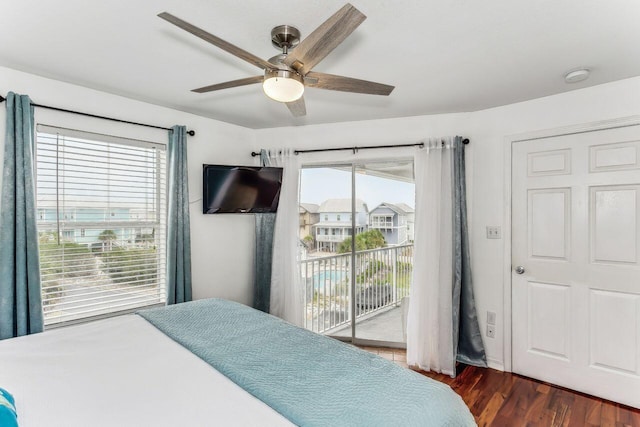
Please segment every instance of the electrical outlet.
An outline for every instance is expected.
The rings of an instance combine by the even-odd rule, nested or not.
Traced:
[[[487,239],[501,239],[501,227],[499,226],[487,226],[486,229],[486,233]]]
[[[493,325],[487,325],[486,336],[490,338],[495,338],[495,326]]]
[[[488,311],[487,314],[487,324],[490,325],[496,325],[496,313],[494,312]]]

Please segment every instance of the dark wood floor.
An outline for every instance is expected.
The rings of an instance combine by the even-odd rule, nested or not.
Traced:
[[[545,427],[552,426],[591,427],[595,426],[610,427],[640,427],[640,410],[635,409],[513,374],[490,369],[460,365],[457,377],[453,379],[448,376],[421,371],[417,372],[447,384],[462,397],[469,407],[479,426],[508,426]],[[405,350],[382,348],[362,347],[366,350],[377,354],[407,368]]]

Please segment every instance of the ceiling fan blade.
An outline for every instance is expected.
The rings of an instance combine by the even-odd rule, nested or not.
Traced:
[[[252,64],[262,69],[272,69],[275,67],[268,62],[234,45],[195,26],[181,19],[166,12],[162,12],[157,16],[192,34],[218,47],[223,50]]]
[[[235,80],[217,84],[207,86],[195,89],[192,89],[192,92],[203,93],[224,89],[242,86],[258,83],[260,83],[264,80],[264,76],[257,76]]]
[[[305,77],[304,86],[330,90],[350,92],[366,94],[383,95],[387,96],[393,91],[394,87],[389,85],[363,80],[348,77],[316,72],[309,72]]]
[[[318,63],[349,36],[367,17],[350,4],[347,4],[322,24],[308,36],[303,40],[299,44],[295,49],[290,52],[284,62],[287,65],[291,67],[304,76]]]
[[[301,117],[306,115],[306,109],[305,102],[303,97],[302,97],[297,100],[292,102],[286,103],[287,106],[294,117]]]

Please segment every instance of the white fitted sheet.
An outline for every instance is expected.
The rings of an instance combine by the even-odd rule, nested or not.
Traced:
[[[49,331],[39,334],[0,341],[0,385],[15,396],[20,427],[158,426],[292,426],[290,422],[271,408],[242,389],[212,367],[166,336],[141,317],[133,314]]]

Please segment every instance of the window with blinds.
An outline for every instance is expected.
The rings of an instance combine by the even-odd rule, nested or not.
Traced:
[[[36,190],[37,220],[45,326],[116,313],[150,305],[163,304],[166,298],[165,265],[166,193],[166,145],[39,125],[37,131],[36,154]]]

